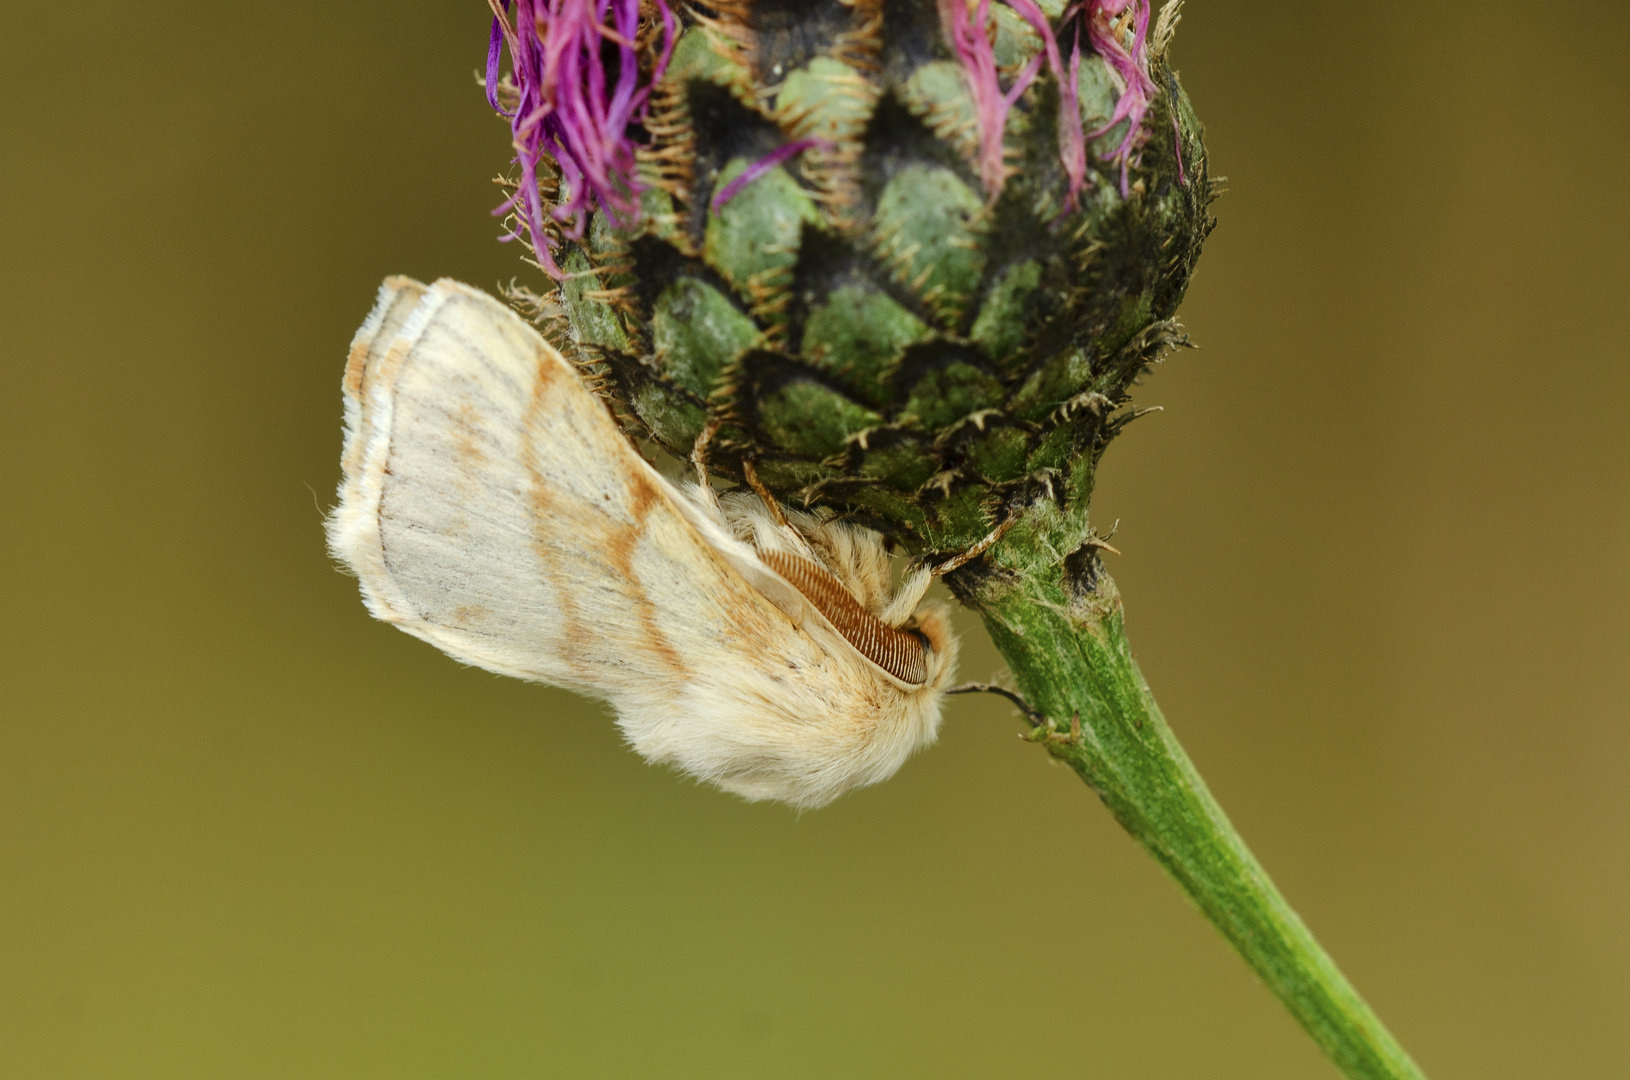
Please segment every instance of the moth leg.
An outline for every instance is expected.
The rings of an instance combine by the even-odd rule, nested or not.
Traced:
[[[690,455],[690,461],[696,471],[698,496],[722,523],[724,517],[716,493],[710,483],[708,465],[711,441],[721,426],[721,421],[715,418],[710,418],[697,437]]]
[[[1054,728],[1050,721],[1018,694],[994,683],[964,683],[946,690],[946,694],[991,693],[1006,698],[1020,710],[1033,728]],[[1079,736],[1079,713],[1077,713],[1072,730]]]
[[[769,517],[771,524],[764,527],[780,538],[780,545],[789,547],[803,557],[829,569],[827,560],[817,554],[808,536],[789,520],[781,504],[762,482],[758,476],[752,458],[743,458],[740,462],[745,482],[758,497]],[[762,553],[767,550],[762,532],[754,541]],[[820,527],[818,521],[811,526],[817,532]]]
[[[892,627],[900,628],[917,608],[932,581],[935,572],[925,564],[919,563],[903,576],[899,587],[887,604],[877,615],[879,620]]]
[[[1007,517],[982,539],[969,548],[933,568],[932,573],[938,577],[960,568],[981,555],[998,541],[1014,524],[1016,517],[1010,513]]]
[[[748,485],[762,500],[774,519],[777,525],[785,529],[790,527],[781,505],[762,483],[757,475],[752,459],[744,457],[741,462],[744,478]]]

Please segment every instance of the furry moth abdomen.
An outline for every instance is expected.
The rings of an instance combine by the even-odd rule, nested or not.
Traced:
[[[327,523],[331,551],[358,575],[369,611],[463,660],[490,670],[566,687],[609,701],[635,750],[742,796],[812,807],[892,775],[912,752],[934,740],[957,648],[943,607],[918,604],[928,577],[921,570],[893,589],[887,553],[878,534],[818,515],[774,511],[755,496],[670,484],[634,450],[568,362],[507,307],[478,290],[445,279],[431,286],[393,277],[354,340],[344,382],[346,426],[340,501]]]

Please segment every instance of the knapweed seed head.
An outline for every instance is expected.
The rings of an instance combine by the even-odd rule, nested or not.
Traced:
[[[497,9],[487,86],[513,128],[517,163],[509,219],[554,281],[544,330],[588,371],[630,432],[686,457],[703,438],[715,473],[761,486],[784,501],[830,505],[922,554],[965,550],[1029,500],[1085,501],[1097,455],[1126,419],[1127,386],[1178,334],[1172,319],[1208,231],[1211,194],[1200,127],[1151,27],[1148,0],[721,0],[681,6],[661,0],[521,0]]]

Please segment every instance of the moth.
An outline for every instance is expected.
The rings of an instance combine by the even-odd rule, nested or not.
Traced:
[[[393,276],[352,342],[343,382],[345,428],[339,501],[326,523],[330,552],[357,576],[369,612],[465,662],[488,670],[574,690],[610,703],[626,741],[640,754],[746,798],[813,807],[892,775],[912,753],[934,741],[957,649],[945,606],[921,602],[931,574],[920,566],[895,586],[882,537],[824,512],[795,512],[756,494],[714,491],[699,463],[699,483],[675,484],[644,459],[570,363],[509,307],[477,289],[444,278],[430,286]]]

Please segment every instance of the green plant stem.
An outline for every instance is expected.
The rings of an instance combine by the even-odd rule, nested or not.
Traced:
[[[1028,737],[1071,766],[1101,798],[1124,828],[1164,866],[1347,1077],[1365,1080],[1425,1077],[1372,1012],[1280,894],[1226,817],[1169,729],[1133,659],[1125,636],[1119,595],[1089,545],[1062,561],[1056,555],[1018,566],[1015,554],[1049,547],[1030,536],[1005,547],[1007,557],[950,577],[953,589],[981,615],[1027,701],[1045,722]]]

